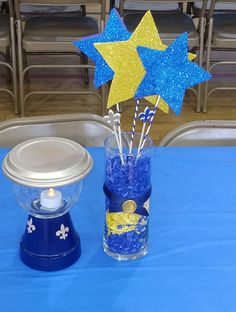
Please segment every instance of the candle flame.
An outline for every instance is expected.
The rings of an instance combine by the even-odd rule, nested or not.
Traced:
[[[55,194],[55,192],[53,188],[50,188],[48,191],[48,195],[49,197],[53,197]]]

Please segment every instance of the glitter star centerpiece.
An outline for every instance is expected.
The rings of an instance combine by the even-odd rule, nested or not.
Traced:
[[[107,63],[94,46],[94,43],[110,42],[126,40],[130,38],[131,34],[132,33],[128,32],[121,18],[115,9],[112,9],[104,31],[103,33],[86,37],[79,41],[74,43],[80,50],[94,61],[96,65],[94,77],[94,84],[96,88],[97,88],[109,81],[113,78],[114,74],[113,70],[109,67]]]
[[[165,51],[161,51],[147,48],[141,46],[137,48],[139,55],[146,70],[146,74],[139,87],[134,97],[138,99],[147,96],[159,94],[173,110],[176,114],[180,113],[186,89],[210,79],[211,75],[195,63],[188,60],[188,37],[187,33],[184,33],[176,39]]]
[[[167,47],[162,43],[154,21],[150,11],[148,11],[144,16],[130,38],[129,40],[123,41],[104,43],[95,43],[94,45],[99,52],[114,72],[114,77],[110,89],[108,100],[108,108],[116,104],[127,100],[133,98],[136,91],[145,74],[144,68],[137,52],[137,46],[141,45],[142,46],[163,50]],[[163,110],[168,111],[167,105],[163,103]],[[151,102],[155,103],[156,99]]]

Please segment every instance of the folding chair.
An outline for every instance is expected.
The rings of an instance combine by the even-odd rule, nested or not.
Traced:
[[[215,13],[215,7],[216,3],[227,2],[223,0],[212,0],[211,3],[210,10],[208,18],[207,31],[208,38],[207,42],[206,63],[206,70],[211,71],[217,66],[222,65],[236,65],[236,59],[232,61],[227,61],[223,60],[215,62],[211,62],[211,51],[220,51],[229,52],[236,51],[236,10],[220,13]],[[205,82],[204,93],[203,112],[207,112],[207,107],[208,97],[214,92],[218,90],[230,90],[228,91],[236,90],[236,86],[230,87],[231,86],[221,87],[216,87],[209,90],[209,82]],[[236,3],[233,7],[235,8]]]
[[[8,93],[11,97],[13,101],[14,105],[15,113],[18,114],[19,112],[17,100],[17,74],[16,57],[15,40],[14,17],[13,5],[11,0],[8,1],[9,7],[9,15],[6,13],[0,13],[0,54],[4,55],[4,60],[0,62],[0,66],[1,68],[5,67],[10,73],[12,85],[11,89],[5,87],[0,88],[0,92],[4,92]]]
[[[79,5],[75,6],[65,5],[52,6],[46,5],[37,5],[25,4],[21,4],[20,9],[21,13],[23,16],[24,20],[28,19],[32,17],[44,15],[53,14],[59,16],[71,16],[84,14],[84,6],[82,7]]]
[[[88,94],[93,95],[100,101],[102,114],[104,114],[105,108],[104,100],[105,96],[105,87],[102,88],[101,95],[94,90],[88,91],[46,91],[34,91],[26,92],[25,87],[25,79],[30,70],[34,68],[50,68],[54,69],[67,68],[81,68],[85,70],[95,67],[87,63],[87,60],[82,53],[79,53],[73,42],[78,40],[82,37],[98,33],[103,30],[105,18],[105,0],[74,0],[70,2],[70,6],[86,5],[99,5],[100,9],[100,29],[97,22],[93,17],[81,15],[71,16],[66,15],[48,14],[29,18],[25,22],[22,17],[20,9],[22,4],[26,4],[37,5],[37,4],[55,6],[69,4],[64,0],[16,0],[15,4],[17,23],[18,57],[19,61],[19,78],[21,115],[24,116],[24,111],[25,103],[30,96],[37,94]],[[50,65],[39,63],[35,65],[27,65],[26,59],[27,55],[59,55],[77,55],[81,57],[81,64],[65,65],[66,64]]]
[[[177,3],[171,2],[162,1],[158,1],[152,0],[154,1],[150,1],[146,2],[147,1],[139,2],[140,1],[134,2],[124,2],[124,9],[123,9],[126,14],[129,13],[137,13],[144,12],[148,10],[157,11],[160,13],[174,13],[178,12],[181,8],[181,4],[176,2]],[[113,1],[115,2],[111,2],[111,8],[115,6],[118,10],[120,6],[120,1],[118,0]]]
[[[159,147],[184,146],[236,146],[236,121],[226,120],[207,120],[205,121],[196,121],[184,124],[167,134],[160,143]]]
[[[230,11],[235,10],[236,10],[236,6],[235,2],[229,1],[222,3],[216,3],[215,10],[215,12],[221,13]],[[196,1],[192,4],[192,8],[194,16],[195,17],[200,17],[201,13],[202,5],[202,1]],[[211,3],[211,0],[208,0],[206,10],[207,15],[209,12],[210,7]]]
[[[78,142],[84,146],[103,146],[104,141],[108,136],[113,134],[111,127],[105,122],[101,116],[92,114],[79,113],[77,114],[67,114],[47,116],[31,117],[24,117],[5,121],[0,123],[0,147],[12,147],[26,140],[35,138],[48,136],[57,137],[62,137],[74,140],[74,141]]]

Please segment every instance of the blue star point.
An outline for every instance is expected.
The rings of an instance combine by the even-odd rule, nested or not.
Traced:
[[[135,95],[135,98],[140,98],[152,95],[160,95],[167,103],[173,111],[177,114],[180,114],[186,89],[210,79],[211,75],[195,63],[188,60],[188,33],[183,33],[164,51],[155,50],[142,47],[137,48],[140,57],[146,72],[145,76],[138,88]]]
[[[131,35],[127,30],[125,26],[116,9],[112,9],[109,16],[106,26],[104,30],[101,34],[92,35],[84,38],[74,43],[76,47],[77,47],[85,54],[94,61],[96,65],[95,69],[94,78],[94,84],[96,88],[97,88],[109,81],[113,79],[114,73],[113,71],[106,62],[94,46],[94,43],[124,41],[129,39]]]

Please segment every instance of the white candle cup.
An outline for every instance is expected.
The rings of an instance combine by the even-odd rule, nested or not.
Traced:
[[[60,191],[52,189],[45,190],[41,192],[40,197],[40,204],[42,209],[47,210],[51,210],[51,211],[59,209],[62,205],[62,194]]]

